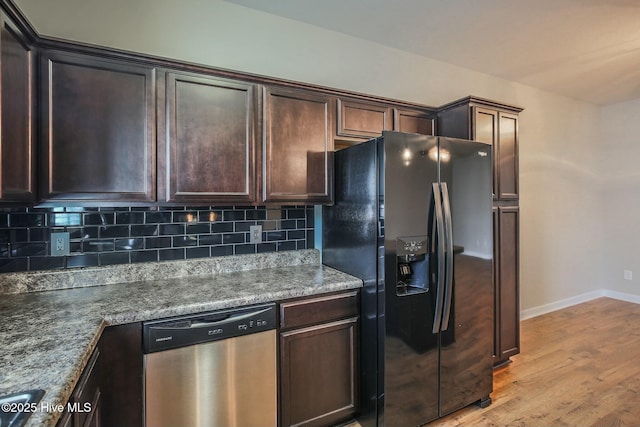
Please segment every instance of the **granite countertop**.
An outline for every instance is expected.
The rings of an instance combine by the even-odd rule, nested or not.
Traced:
[[[254,255],[214,258],[199,262],[185,261],[145,265],[139,274],[144,280],[102,285],[101,282],[115,282],[123,270],[129,279],[136,277],[135,267],[103,268],[91,268],[92,276],[85,271],[76,272],[95,286],[59,290],[0,294],[0,312],[2,316],[0,327],[0,395],[31,389],[44,389],[46,393],[38,407],[52,408],[66,403],[103,330],[107,326],[258,303],[282,300],[290,298],[361,287],[362,283],[359,279],[320,264],[318,251],[307,250],[287,253],[288,259],[283,260],[282,255]],[[26,426],[54,426],[61,414],[54,411],[37,411],[29,419]],[[27,283],[26,288],[64,287],[64,275],[48,281],[54,284],[46,285],[48,279],[17,276],[15,280]],[[80,286],[76,277],[68,279],[72,286]],[[155,269],[162,279],[154,278],[149,269]],[[180,277],[168,278],[167,272],[172,270]]]

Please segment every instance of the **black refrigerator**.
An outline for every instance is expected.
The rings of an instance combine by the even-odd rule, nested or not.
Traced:
[[[396,132],[383,132],[381,137],[335,152],[335,205],[323,207],[323,263],[361,278],[364,284],[361,294],[360,406],[358,420],[364,426],[415,426],[424,424],[475,402],[483,407],[491,403],[494,298],[493,294],[492,163],[490,146],[479,142]]]

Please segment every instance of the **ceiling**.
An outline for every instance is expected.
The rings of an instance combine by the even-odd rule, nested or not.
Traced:
[[[302,22],[502,78],[595,104],[606,105],[640,98],[640,0],[318,0],[225,0],[227,2]],[[37,30],[48,28],[44,35],[62,38],[74,28],[79,34],[92,28],[82,28],[83,22],[96,22],[105,11],[82,0],[57,0],[43,3],[39,0],[14,0],[30,19],[34,17],[31,11],[44,11],[32,21]],[[189,14],[199,14],[199,8],[214,9],[222,0],[192,1],[191,7],[180,7],[181,19],[189,19]],[[124,4],[142,14],[153,9],[153,0],[135,0]],[[46,7],[74,11],[61,20]],[[139,29],[146,23],[138,21]]]
[[[596,104],[609,104],[640,98],[640,0],[344,0],[226,0],[234,3],[318,26],[470,69]]]

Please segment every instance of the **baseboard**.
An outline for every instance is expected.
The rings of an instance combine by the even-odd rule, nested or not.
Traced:
[[[551,312],[585,302],[604,296],[604,290],[597,290],[565,299],[546,304],[528,309],[521,310],[520,315],[520,321],[524,320],[542,315]]]
[[[528,309],[521,310],[520,315],[520,321],[535,317],[558,310],[582,303],[601,297],[607,297],[634,303],[640,304],[640,295],[629,294],[605,289],[598,290],[579,295]]]
[[[603,290],[603,296],[624,301],[633,303],[640,304],[640,295],[630,294],[616,291],[608,290]]]

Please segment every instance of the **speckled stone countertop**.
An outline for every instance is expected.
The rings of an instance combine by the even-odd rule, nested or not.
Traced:
[[[358,279],[320,264],[318,251],[306,250],[269,254],[234,256],[199,260],[139,265],[140,271],[136,275],[136,266],[120,267],[127,274],[119,276],[116,268],[95,268],[76,272],[76,277],[69,279],[70,286],[64,286],[63,274],[53,279],[40,278],[40,285],[30,272],[13,278],[21,283],[9,286],[7,277],[0,279],[5,288],[31,290],[42,288],[58,290],[0,294],[0,395],[31,389],[44,389],[46,393],[38,407],[50,407],[66,403],[103,330],[107,326],[291,298],[360,287],[363,283]],[[54,411],[38,411],[29,418],[27,426],[54,426],[61,414]],[[126,283],[114,283],[113,276],[130,278]],[[94,286],[79,287],[82,280]],[[64,287],[76,288],[59,290]]]

